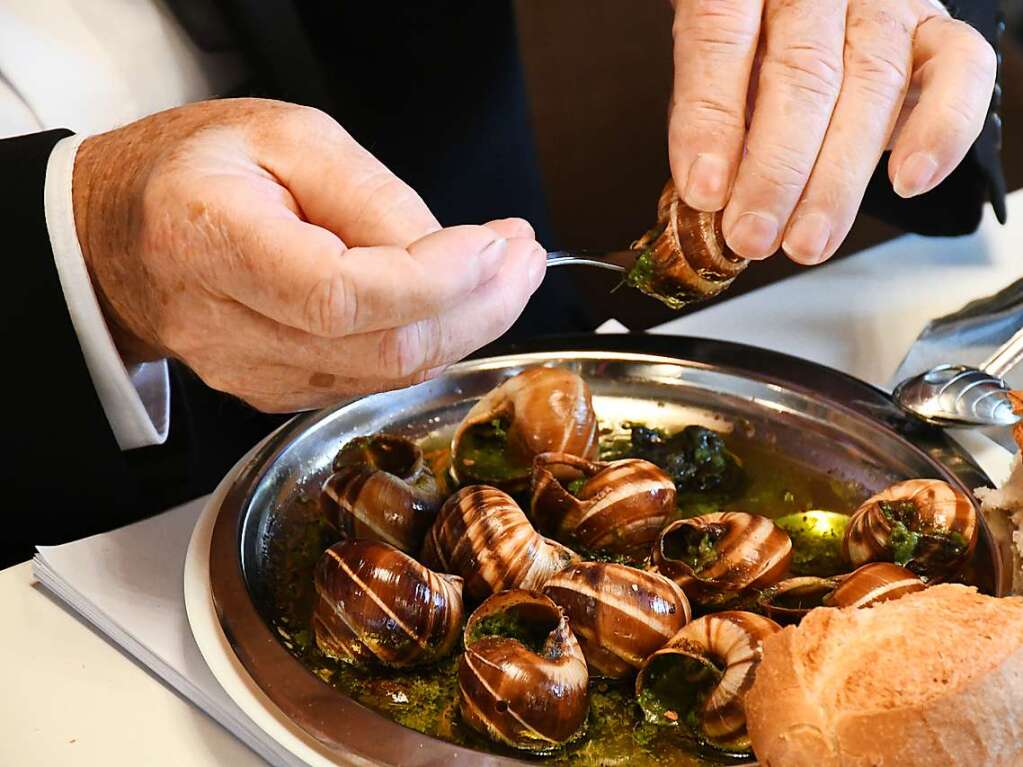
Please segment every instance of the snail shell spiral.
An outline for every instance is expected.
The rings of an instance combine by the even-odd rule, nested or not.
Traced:
[[[569,539],[590,550],[603,550],[621,554],[646,553],[675,507],[676,487],[665,472],[650,462],[639,459],[625,459],[608,463],[594,462],[564,453],[544,453],[535,457],[533,470],[532,515],[543,533],[564,540]],[[574,495],[554,475],[559,468],[581,472],[585,481]]]
[[[722,214],[694,210],[681,201],[673,181],[669,179],[662,190],[658,203],[658,223],[632,245],[632,249],[649,251],[652,264],[649,292],[674,308],[679,308],[687,303],[713,297],[725,291],[750,262],[727,248],[721,226]]]
[[[544,593],[565,611],[571,628],[581,645],[591,671],[595,675],[613,678],[624,678],[632,675],[649,655],[661,647],[687,623],[691,616],[688,600],[678,585],[663,576],[618,564],[590,562],[583,562],[571,566],[552,577],[544,588]]]
[[[377,541],[345,541],[328,548],[315,567],[315,587],[317,598],[312,621],[317,646],[329,658],[359,666],[376,664],[399,668],[431,663],[449,654],[458,641],[463,613],[460,578],[433,572],[399,550]]]
[[[720,604],[748,589],[762,588],[778,581],[788,569],[792,556],[792,545],[789,536],[766,517],[739,512],[715,512],[674,522],[663,530],[654,545],[652,561],[657,571],[678,583],[692,602],[703,605]]]
[[[436,515],[442,501],[433,473],[425,463],[421,449],[412,440],[385,434],[352,440],[342,448],[334,462],[334,472],[324,481],[321,498],[321,507],[328,521],[349,537],[383,541],[408,553],[417,552],[428,529]]]
[[[526,516],[511,497],[496,488],[485,486],[469,486],[458,491],[445,502],[426,538],[421,559],[427,566],[440,571],[454,573],[465,579],[464,590],[467,599],[479,601],[494,593],[516,588],[539,590],[552,575],[578,559],[577,555],[568,548],[537,533]]]
[[[975,507],[966,494],[941,480],[927,479],[914,479],[895,484],[868,499],[853,514],[844,534],[843,553],[854,568],[871,561],[893,562],[903,565],[926,580],[942,580],[957,574],[973,554],[978,535],[978,522]]]
[[[688,714],[692,711],[698,724],[694,735],[708,744],[722,750],[742,752],[750,749],[743,703],[761,659],[764,639],[782,628],[768,618],[753,613],[738,611],[724,611],[699,618],[685,626],[662,648],[649,657],[641,668],[636,681],[637,698],[648,719],[656,723],[672,725],[689,720]]]
[[[590,459],[596,458],[598,446],[598,428],[589,387],[579,375],[561,368],[536,367],[528,369],[509,379],[488,393],[473,406],[456,429],[451,443],[452,472],[459,483],[474,482],[496,485],[512,490],[525,488],[528,484],[534,457],[543,452],[564,452]],[[488,476],[469,454],[468,444],[473,431],[495,422],[505,423],[505,457],[508,463],[507,471]]]
[[[586,719],[589,702],[587,666],[581,650],[560,608],[543,595],[520,590],[511,590],[492,596],[481,604],[468,619],[464,635],[465,652],[460,660],[458,674],[462,717],[471,727],[497,741],[517,749],[540,753],[556,750],[579,733]],[[522,639],[532,635],[537,641],[531,646]]]

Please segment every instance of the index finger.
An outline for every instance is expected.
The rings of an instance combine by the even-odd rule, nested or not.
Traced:
[[[260,161],[294,196],[306,220],[331,231],[351,246],[392,245],[403,247],[441,228],[440,224],[416,191],[392,172],[329,116],[314,109],[292,107],[282,111],[274,131],[259,133],[256,153]]]
[[[237,262],[214,267],[213,284],[223,294],[280,323],[317,335],[331,338],[386,329],[424,320],[444,312],[496,275],[506,258],[507,240],[486,226],[460,226],[437,231],[403,248],[393,246],[347,247],[331,232],[293,217],[283,215],[240,225],[236,240]]]
[[[740,158],[744,139],[747,95],[760,29],[763,0],[678,0],[673,28],[675,69],[672,105],[669,126],[669,153],[673,177],[682,199],[690,206],[700,210],[715,211],[724,207]]]

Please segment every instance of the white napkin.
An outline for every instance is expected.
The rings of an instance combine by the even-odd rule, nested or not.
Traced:
[[[234,703],[216,681],[202,657],[189,629],[182,590],[184,557],[192,531],[207,498],[201,498],[160,515],[111,532],[58,546],[40,547],[32,563],[35,577],[73,610],[241,740],[271,764],[298,767],[303,764],[258,728]]]

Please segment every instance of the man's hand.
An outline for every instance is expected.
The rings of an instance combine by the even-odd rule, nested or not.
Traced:
[[[848,233],[872,173],[886,147],[892,148],[888,171],[897,194],[908,198],[933,189],[959,164],[984,125],[997,69],[994,51],[970,26],[950,18],[934,0],[676,0],[674,35],[676,73],[669,133],[672,174],[686,203],[701,210],[724,210],[723,229],[731,249],[748,258],[766,258],[781,246],[793,260],[810,265],[830,258]]]
[[[85,259],[120,350],[129,362],[172,356],[183,360],[212,387],[234,394],[265,411],[289,411],[326,405],[345,397],[419,383],[506,331],[545,276],[545,253],[527,222],[516,219],[442,229],[419,196],[358,144],[331,118],[315,110],[276,102],[248,99],[200,103],[165,112],[83,142],[76,160],[73,183],[75,219]]]

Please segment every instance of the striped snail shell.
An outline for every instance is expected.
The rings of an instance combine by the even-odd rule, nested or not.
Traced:
[[[839,583],[823,603],[828,606],[843,608],[855,608],[868,607],[878,603],[893,600],[914,592],[924,590],[928,585],[911,571],[892,563],[870,563],[861,567],[849,574],[838,579]]]
[[[695,722],[693,735],[703,742],[721,750],[738,753],[750,751],[744,708],[744,698],[750,687],[762,656],[762,642],[782,627],[764,616],[742,611],[724,611],[699,618],[685,626],[663,647],[648,658],[639,671],[636,682],[636,697],[648,721],[661,725],[686,727]]]
[[[687,623],[691,616],[688,600],[678,585],[663,576],[618,564],[591,562],[583,562],[571,566],[552,577],[542,591],[563,609],[586,657],[590,671],[595,675],[613,678],[624,678],[632,675],[649,655],[661,647]]]
[[[339,543],[326,550],[315,568],[316,603],[312,620],[317,646],[329,658],[359,666],[367,666],[376,663],[392,667],[407,667],[431,663],[449,654],[457,643],[463,615],[460,578],[433,572],[399,550],[381,542],[352,540]]]
[[[569,540],[586,549],[608,551],[621,554],[646,553],[675,508],[676,486],[665,472],[650,462],[639,459],[626,459],[610,462],[594,462],[564,453],[542,453],[534,459],[532,497],[532,515],[542,532],[562,540]],[[573,470],[583,475],[572,486],[574,492],[554,475],[557,471]]]
[[[942,580],[956,575],[972,555],[978,536],[978,523],[975,507],[966,494],[943,481],[931,479],[914,479],[895,484],[865,501],[853,514],[844,534],[843,553],[854,568],[871,561],[893,562],[906,567],[926,580]]]
[[[552,575],[578,559],[577,555],[568,548],[537,533],[526,516],[511,497],[496,488],[476,485],[463,488],[446,500],[426,537],[421,559],[427,566],[440,571],[454,573],[465,579],[464,591],[467,599],[481,601],[491,594],[514,588],[539,590]]]
[[[416,553],[442,502],[433,473],[425,463],[421,449],[411,440],[391,435],[381,434],[352,440],[343,447],[334,461],[334,472],[324,481],[321,497],[321,507],[329,522],[349,537],[383,541],[408,553]]]
[[[757,603],[767,616],[781,623],[797,623],[809,612],[816,607],[867,607],[911,594],[915,591],[922,591],[928,586],[911,571],[890,562],[871,562],[846,575],[840,575],[833,578],[816,578],[810,575],[797,578],[787,578],[763,590],[757,598]]]
[[[659,198],[657,224],[632,245],[633,249],[649,252],[649,273],[637,279],[630,279],[630,283],[675,309],[681,308],[689,303],[713,297],[725,291],[750,262],[727,248],[721,226],[722,213],[696,211],[681,201],[673,181],[669,180],[664,187]]]
[[[676,521],[663,530],[654,545],[652,561],[657,571],[678,583],[692,602],[705,606],[726,603],[745,590],[765,587],[779,581],[788,568],[793,554],[790,537],[766,517],[739,512],[715,512]]]
[[[588,713],[588,672],[582,651],[561,609],[545,596],[522,590],[511,590],[489,597],[470,616],[464,631],[465,651],[459,662],[460,708],[463,720],[476,730],[513,748],[539,753],[549,752],[563,745],[580,732]]]
[[[544,452],[566,452],[586,458],[597,458],[598,428],[589,387],[579,375],[560,368],[535,367],[528,369],[509,379],[480,399],[471,409],[456,429],[451,446],[452,472],[458,482],[491,484],[514,491],[528,487],[534,456]]]

